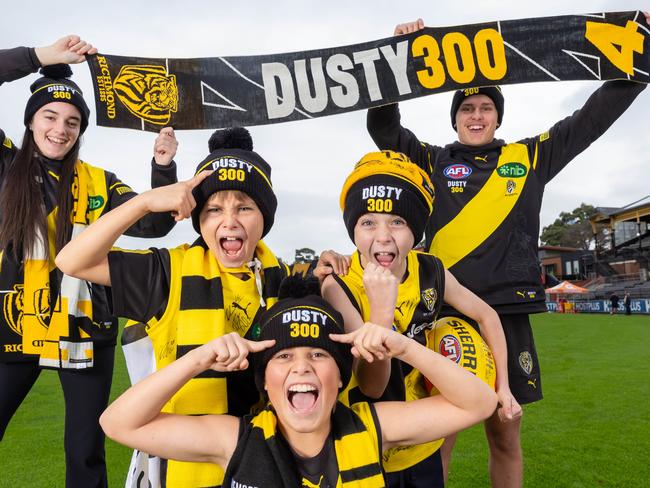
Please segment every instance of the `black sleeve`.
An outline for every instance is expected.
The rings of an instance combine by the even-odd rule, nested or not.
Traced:
[[[23,77],[38,70],[40,64],[33,48],[21,47],[0,50],[0,84],[18,79]],[[13,159],[17,149],[11,140],[7,138],[4,132],[0,129],[0,182],[3,180],[6,167]]]
[[[570,116],[553,125],[549,131],[537,137],[539,150],[537,172],[544,185],[558,174],[568,163],[608,130],[611,125],[623,114],[645,87],[646,84],[619,80],[606,82],[590,96],[585,105]]]
[[[421,142],[411,131],[401,126],[400,122],[401,118],[398,104],[390,104],[380,107],[369,109],[367,113],[367,130],[375,143],[380,150],[390,150],[403,153],[424,170],[431,174],[433,168],[436,148],[426,143]]]
[[[11,162],[15,156],[17,149],[13,143],[10,139],[6,137],[5,133],[0,128],[0,186],[4,180],[5,172],[8,166]]]
[[[152,213],[148,214],[130,227],[124,234],[131,236],[149,238],[162,237],[168,234],[170,230],[174,227],[175,221],[170,212],[163,212],[161,213]],[[113,173],[107,172],[108,203],[104,211],[107,212],[136,196],[136,193],[127,185],[120,180]],[[152,159],[152,171],[151,178],[152,188],[168,185],[177,182],[176,165],[174,161],[168,166],[162,166],[157,164]]]
[[[22,78],[23,77],[38,70],[41,66],[33,48],[20,47],[9,49],[4,49],[0,50],[0,84]]]
[[[116,249],[111,251],[108,256],[113,305],[113,312],[116,316],[123,317],[145,323],[153,317],[160,318],[166,309],[170,288],[170,256],[167,249],[160,249],[152,248],[147,251],[129,251]]]

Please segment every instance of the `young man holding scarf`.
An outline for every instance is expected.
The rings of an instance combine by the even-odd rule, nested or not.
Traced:
[[[538,136],[511,143],[493,137],[503,118],[504,99],[499,87],[472,87],[454,93],[451,110],[451,122],[458,135],[458,141],[442,147],[421,142],[412,132],[401,126],[398,105],[394,104],[368,110],[367,129],[379,149],[403,152],[430,175],[436,191],[436,205],[426,230],[427,247],[461,283],[479,296],[499,313],[508,344],[510,384],[513,394],[521,405],[542,399],[541,378],[528,314],[546,312],[545,297],[537,256],[541,202],[545,185],[561,171],[569,162],[603,134],[630,105],[646,85],[624,81],[608,81],[597,90],[582,108]],[[485,424],[490,450],[490,470],[493,487],[519,487],[523,480],[523,458],[520,445],[520,421],[502,423],[495,413]],[[420,20],[396,26],[394,35],[412,33],[425,27]],[[443,447],[443,463],[447,466],[454,440],[448,438]],[[443,310],[441,316],[453,314],[453,310]],[[646,13],[646,21],[650,24],[650,15]]]

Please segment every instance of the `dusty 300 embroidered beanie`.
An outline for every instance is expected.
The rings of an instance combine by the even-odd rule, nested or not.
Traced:
[[[314,278],[308,279],[295,275],[285,279],[280,286],[279,301],[262,315],[260,319],[261,330],[258,340],[276,339],[275,346],[254,355],[255,380],[259,391],[264,392],[264,377],[266,365],[277,352],[285,349],[297,347],[315,347],[329,352],[339,368],[342,388],[347,385],[351,376],[352,362],[351,345],[331,341],[329,334],[343,334],[344,330],[342,315],[320,296],[318,280]]]
[[[405,219],[407,224],[414,234],[415,244],[420,241],[428,218],[433,210],[434,190],[428,175],[420,168],[409,160],[404,154],[391,151],[367,153],[357,164],[345,182],[340,197],[340,206],[343,211],[343,218],[350,237],[354,242],[354,229],[360,217],[367,213],[384,213],[397,215]]]
[[[226,190],[236,190],[247,194],[257,204],[264,218],[263,238],[272,227],[277,206],[277,200],[272,188],[271,177],[271,167],[260,155],[253,151],[253,145],[250,133],[243,127],[234,127],[228,129],[215,131],[211,137],[208,144],[210,153],[197,167],[195,175],[206,170],[213,170],[214,172],[193,189],[193,195],[196,201],[196,206],[192,212],[192,223],[195,230],[200,234],[199,215],[207,200],[216,192]]]
[[[56,64],[43,67],[40,71],[42,77],[36,80],[30,87],[32,94],[27,103],[24,116],[24,125],[28,126],[34,114],[42,107],[47,104],[54,102],[62,102],[72,104],[79,110],[81,118],[80,125],[80,133],[83,134],[87,127],[90,111],[83,97],[83,94],[79,87],[73,81],[69,79],[72,74],[70,67],[65,64]]]
[[[454,95],[451,107],[451,123],[453,128],[457,131],[456,122],[456,115],[463,101],[468,97],[479,94],[488,96],[493,102],[497,111],[498,116],[497,123],[497,128],[501,125],[503,117],[504,107],[504,99],[500,86],[487,86],[485,87],[474,87],[457,90]]]

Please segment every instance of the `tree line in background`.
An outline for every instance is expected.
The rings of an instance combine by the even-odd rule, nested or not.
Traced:
[[[596,238],[600,248],[609,240],[609,234],[607,229],[599,228],[595,237],[588,219],[596,213],[596,209],[590,204],[581,203],[581,205],[570,212],[561,212],[558,218],[551,224],[543,228],[540,237],[542,245],[570,247],[586,250],[593,249],[595,245]]]

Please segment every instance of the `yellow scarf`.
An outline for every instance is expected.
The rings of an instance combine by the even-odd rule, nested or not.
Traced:
[[[22,323],[23,353],[39,355],[39,364],[44,367],[71,369],[85,369],[93,366],[93,343],[88,333],[80,327],[84,323],[92,324],[92,304],[89,283],[66,275],[62,276],[59,295],[54,301],[50,294],[50,279],[55,269],[55,225],[58,208],[54,208],[47,217],[47,236],[41,238],[25,259],[24,268],[24,297]],[[74,201],[72,238],[79,234],[85,227],[99,216],[106,202],[107,195],[104,171],[77,160],[75,167],[74,181],[71,189]],[[45,253],[44,242],[49,246],[49,253]],[[91,190],[93,199],[89,198]]]
[[[150,345],[145,342],[136,349],[124,350],[127,364],[139,367],[146,363],[158,370],[192,349],[231,332],[236,332],[242,336],[257,337],[259,325],[253,320],[245,325],[228,316],[228,298],[235,290],[228,289],[230,280],[227,274],[238,271],[232,269],[224,270],[204,243],[200,240],[192,246],[185,245],[169,250],[171,274],[167,308],[160,319],[153,319],[148,322],[147,329]],[[242,374],[222,374],[210,370],[192,379],[179,390],[163,408],[163,412],[189,415],[226,414],[242,415],[248,412],[252,403],[259,400],[252,378]],[[166,460],[160,465],[147,455],[136,451],[129,472],[139,474],[131,477],[128,486],[139,486],[141,473],[151,481],[164,477],[167,487],[192,488],[221,485],[224,471],[217,465]],[[253,274],[255,292],[245,292],[243,288],[237,291],[245,295],[245,300],[238,302],[252,319],[258,311],[262,311],[276,303],[279,284],[289,272],[261,240],[255,249],[256,268],[245,267],[240,271]],[[244,397],[239,384],[247,381],[255,395],[254,399]],[[131,323],[129,329],[137,324]]]

